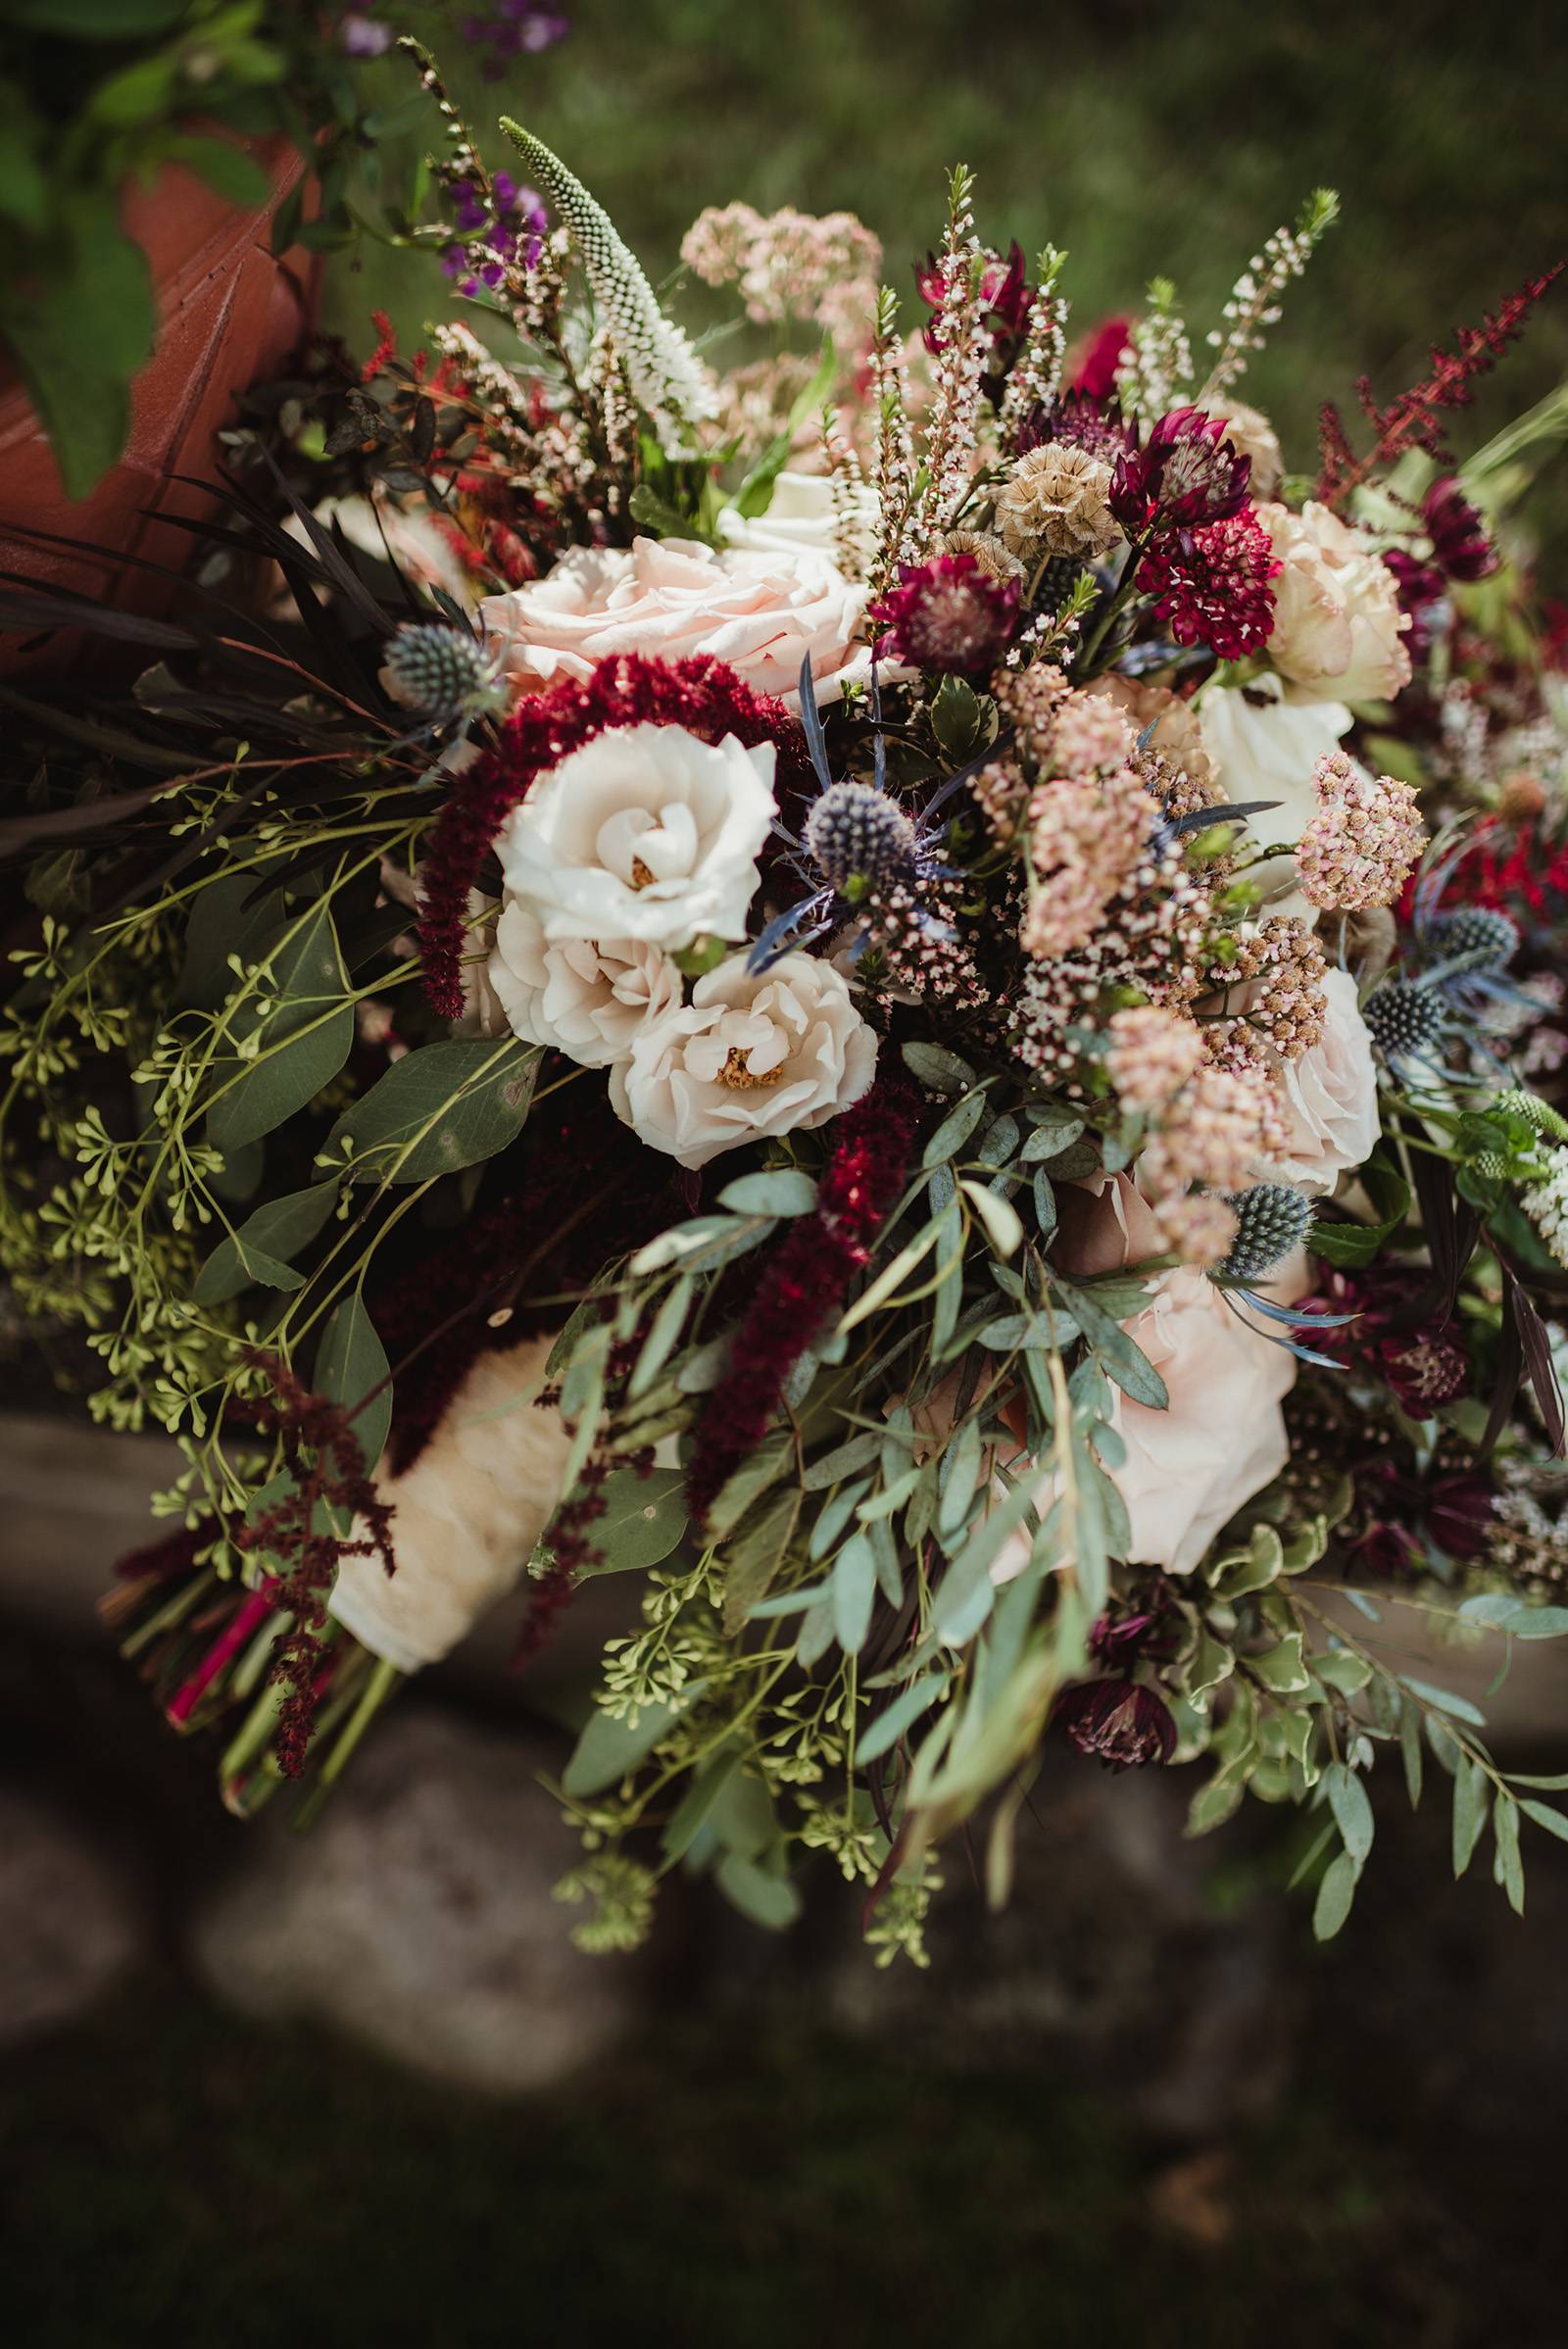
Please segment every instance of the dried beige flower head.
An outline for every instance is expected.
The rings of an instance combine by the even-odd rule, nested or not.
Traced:
[[[1051,443],[1026,453],[997,496],[996,529],[1009,550],[1027,564],[1049,558],[1096,559],[1109,551],[1122,535],[1107,502],[1113,472],[1108,463],[1074,445]]]
[[[984,576],[998,580],[1024,577],[1024,564],[1000,539],[990,533],[965,529],[955,529],[943,534],[940,552],[950,555],[970,555]]]
[[[1260,411],[1242,401],[1222,398],[1207,402],[1209,414],[1223,419],[1226,428],[1225,435],[1239,456],[1251,459],[1249,489],[1255,502],[1274,500],[1284,474],[1282,448],[1271,422]]]

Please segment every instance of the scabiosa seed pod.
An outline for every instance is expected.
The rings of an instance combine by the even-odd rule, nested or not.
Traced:
[[[854,780],[838,782],[822,793],[809,811],[805,828],[805,847],[823,876],[840,895],[854,898],[908,878],[915,864],[915,836],[912,821],[888,794],[869,784]]]
[[[505,693],[498,685],[495,654],[484,642],[463,629],[442,621],[416,621],[400,625],[387,648],[382,679],[388,693],[400,704],[441,722],[505,707]]]
[[[1306,1194],[1291,1185],[1269,1183],[1229,1195],[1229,1204],[1239,1218],[1236,1237],[1217,1270],[1225,1278],[1250,1283],[1262,1277],[1304,1243],[1313,1219],[1312,1203]]]
[[[1506,966],[1520,946],[1519,926],[1502,910],[1478,906],[1468,906],[1437,915],[1430,927],[1445,959],[1461,958],[1474,970],[1496,971]]]
[[[1374,991],[1363,1007],[1362,1015],[1376,1047],[1390,1060],[1429,1053],[1441,1043],[1446,1023],[1446,1008],[1440,993],[1414,980],[1396,977],[1385,979]]]

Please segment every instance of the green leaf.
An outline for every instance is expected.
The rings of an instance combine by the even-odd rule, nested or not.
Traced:
[[[1421,1718],[1415,1705],[1405,1698],[1401,1703],[1399,1722],[1400,1744],[1408,1798],[1412,1810],[1419,1807],[1423,1784],[1423,1754],[1421,1740]]]
[[[788,1435],[781,1432],[767,1438],[730,1476],[712,1502],[708,1517],[709,1531],[718,1539],[738,1525],[754,1501],[783,1474],[793,1458],[793,1444]]]
[[[615,1786],[641,1763],[685,1708],[700,1691],[702,1683],[684,1691],[682,1705],[656,1704],[642,1709],[634,1725],[597,1709],[590,1718],[563,1774],[562,1788],[570,1798],[586,1798]]]
[[[392,1393],[387,1356],[358,1290],[339,1303],[325,1324],[316,1358],[312,1383],[317,1394],[344,1407],[364,1454],[367,1471],[373,1470],[382,1452],[391,1422]]]
[[[1303,1660],[1301,1635],[1296,1631],[1285,1635],[1273,1648],[1247,1658],[1247,1670],[1273,1694],[1293,1693],[1307,1688],[1310,1676]]]
[[[413,1051],[387,1070],[366,1097],[338,1118],[318,1162],[346,1169],[353,1181],[421,1182],[489,1159],[514,1140],[527,1118],[541,1053],[516,1040],[464,1039],[439,1041]]]
[[[234,1043],[255,1044],[254,1055],[227,1055],[215,1064],[216,1095],[208,1111],[207,1130],[212,1143],[225,1153],[270,1133],[305,1106],[342,1069],[355,1042],[355,1015],[330,907],[322,899],[270,956],[270,977],[258,982],[257,994],[271,1006],[261,1014],[255,996],[246,999],[228,1025]]]
[[[1485,1717],[1472,1703],[1450,1692],[1409,1676],[1402,1676],[1402,1685],[1412,1693],[1440,1711],[1472,1726],[1485,1727]]]
[[[129,382],[153,351],[155,313],[146,258],[120,227],[114,196],[106,190],[79,189],[60,202],[53,229],[54,251],[32,289],[8,301],[5,332],[55,452],[68,499],[83,499],[123,451],[130,418]]]
[[[1519,1809],[1537,1825],[1559,1839],[1568,1841],[1568,1816],[1544,1804],[1530,1798],[1519,1797]]]
[[[653,1321],[627,1384],[626,1399],[634,1402],[650,1390],[678,1340],[685,1323],[694,1292],[694,1283],[690,1276],[682,1274],[672,1283]]]
[[[946,1672],[925,1676],[909,1684],[879,1715],[856,1745],[855,1756],[857,1768],[867,1765],[896,1744],[909,1727],[936,1703],[950,1685],[952,1676]]]
[[[876,1563],[871,1542],[864,1533],[857,1533],[840,1551],[834,1565],[831,1587],[833,1599],[835,1637],[846,1654],[858,1654],[868,1634],[875,1591]]]
[[[922,1041],[910,1041],[902,1046],[902,1058],[920,1084],[933,1093],[947,1097],[960,1096],[974,1085],[974,1069],[956,1053],[942,1047]]]
[[[1454,1774],[1451,1832],[1453,1877],[1460,1878],[1467,1868],[1486,1826],[1489,1812],[1489,1788],[1486,1777],[1467,1754],[1461,1754]]]
[[[801,1910],[801,1896],[795,1885],[785,1877],[777,1875],[735,1853],[728,1853],[715,1868],[715,1880],[729,1901],[752,1922],[769,1931],[781,1931],[794,1923]]]
[[[745,1522],[725,1550],[723,1629],[726,1636],[733,1638],[757,1606],[762,1602],[789,1548],[800,1510],[800,1492],[792,1485]]]
[[[960,1179],[959,1189],[969,1200],[984,1231],[994,1254],[1004,1260],[1014,1254],[1024,1242],[1025,1234],[1021,1220],[1009,1201],[978,1181],[966,1177]]]
[[[792,1217],[811,1212],[816,1205],[817,1184],[801,1169],[784,1168],[750,1174],[731,1182],[718,1196],[717,1206],[736,1214]]]
[[[1371,1262],[1406,1217],[1411,1201],[1410,1187],[1402,1175],[1381,1158],[1373,1158],[1362,1171],[1362,1182],[1381,1218],[1371,1225],[1318,1220],[1312,1224],[1306,1243],[1309,1251],[1340,1269],[1353,1269]]]
[[[1084,1338],[1108,1375],[1132,1400],[1151,1408],[1167,1409],[1170,1397],[1164,1382],[1137,1345],[1089,1289],[1058,1282],[1054,1284],[1083,1332]]]
[[[955,765],[962,765],[980,750],[996,731],[996,706],[982,702],[966,679],[951,673],[944,676],[931,705],[931,721],[939,746]]]
[[[678,1545],[688,1521],[684,1498],[684,1470],[657,1468],[645,1476],[630,1468],[613,1471],[604,1484],[605,1514],[592,1525],[592,1540],[598,1555],[583,1571],[583,1579],[630,1571],[644,1571],[663,1561]]]
[[[324,1182],[264,1203],[235,1233],[225,1238],[202,1266],[191,1293],[196,1301],[206,1303],[224,1301],[255,1283],[291,1291],[303,1285],[304,1278],[288,1260],[317,1237],[330,1216],[337,1194],[337,1185]]]
[[[988,1108],[987,1087],[980,1087],[963,1098],[940,1124],[927,1142],[921,1160],[922,1170],[928,1172],[956,1157],[978,1127]]]
[[[1330,1940],[1342,1930],[1350,1912],[1358,1881],[1359,1871],[1348,1853],[1342,1851],[1328,1867],[1319,1884],[1313,1915],[1313,1932],[1318,1941]]]
[[[1523,1915],[1525,1898],[1524,1876],[1519,1844],[1518,1810],[1516,1803],[1506,1792],[1498,1791],[1494,1808],[1494,1879],[1503,1888],[1515,1913]]]
[[[830,338],[825,340],[817,369],[792,405],[785,427],[767,447],[742,480],[733,502],[735,512],[744,518],[755,518],[769,510],[778,474],[787,466],[800,427],[817,416],[830,398],[837,375],[838,358]]]

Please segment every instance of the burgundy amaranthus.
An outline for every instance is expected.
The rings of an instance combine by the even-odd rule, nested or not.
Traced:
[[[1282,567],[1255,511],[1250,504],[1233,515],[1195,529],[1176,531],[1156,541],[1144,558],[1136,581],[1140,589],[1153,599],[1155,614],[1166,622],[1176,642],[1183,645],[1204,644],[1225,660],[1240,660],[1262,649],[1273,629],[1275,603],[1269,583]]]
[[[763,1441],[777,1414],[785,1385],[793,1368],[836,1308],[855,1274],[868,1262],[874,1239],[901,1191],[921,1116],[914,1093],[898,1080],[882,1079],[837,1122],[837,1148],[820,1183],[814,1211],[796,1220],[772,1255],[732,1343],[730,1371],[698,1423],[686,1493],[693,1517],[701,1523],[729,1476]]]
[[[1413,448],[1439,458],[1445,454],[1445,414],[1472,404],[1474,380],[1490,371],[1520,332],[1527,317],[1568,264],[1560,260],[1540,276],[1529,279],[1478,326],[1458,328],[1452,353],[1432,347],[1430,374],[1383,408],[1376,405],[1369,376],[1358,378],[1356,389],[1361,408],[1375,434],[1373,445],[1361,459],[1355,456],[1338,407],[1326,403],[1320,412],[1320,445],[1322,467],[1316,492],[1319,502],[1336,509],[1379,467],[1391,465]]]
[[[684,727],[709,743],[732,733],[747,749],[774,742],[785,766],[807,773],[805,736],[781,701],[752,692],[727,663],[706,655],[666,663],[625,654],[601,661],[586,681],[565,678],[524,698],[502,726],[495,748],[453,782],[421,865],[422,911],[418,930],[427,993],[438,1015],[455,1021],[463,1012],[462,964],[466,949],[468,898],[503,820],[526,796],[536,779],[604,731],[645,723]]]
[[[274,1400],[258,1416],[261,1428],[277,1428],[291,1484],[281,1497],[234,1536],[238,1548],[278,1561],[268,1594],[270,1604],[293,1620],[274,1659],[271,1677],[287,1689],[277,1719],[274,1747],[279,1769],[290,1779],[302,1775],[319,1694],[325,1602],[341,1559],[347,1555],[379,1555],[391,1572],[391,1508],[377,1493],[348,1411],[309,1392],[281,1360],[268,1359],[265,1364]],[[367,1531],[358,1539],[321,1530],[331,1511],[350,1522],[362,1521]]]

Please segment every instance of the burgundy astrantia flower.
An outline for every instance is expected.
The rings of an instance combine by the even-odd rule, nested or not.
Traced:
[[[1377,1359],[1401,1407],[1417,1420],[1427,1420],[1438,1406],[1455,1400],[1467,1391],[1470,1380],[1469,1360],[1463,1346],[1446,1331],[1420,1330],[1415,1333],[1385,1337],[1377,1345]]]
[[[1408,616],[1410,624],[1401,639],[1415,664],[1424,662],[1444,623],[1446,607],[1446,580],[1443,571],[1433,563],[1425,562],[1399,547],[1384,552],[1383,562],[1395,579],[1400,612]]]
[[[938,555],[921,564],[900,564],[899,584],[871,609],[870,616],[885,628],[877,652],[922,668],[961,673],[989,672],[996,664],[1012,634],[1019,604],[1018,579],[999,580],[983,572],[972,554]]]
[[[1096,1758],[1112,1771],[1169,1761],[1177,1741],[1176,1724],[1168,1708],[1154,1689],[1124,1678],[1073,1685],[1058,1696],[1052,1715],[1077,1752]]]
[[[1012,368],[1037,293],[1027,280],[1024,253],[1014,239],[1005,258],[991,251],[985,256],[980,286],[986,323],[991,333],[991,349],[987,365],[987,388],[997,389]],[[915,282],[921,298],[934,313],[940,308],[944,292],[942,270],[936,255],[928,254],[923,264],[915,264]],[[935,317],[922,334],[927,350],[936,356],[944,347]]]
[[[1018,437],[1019,455],[1046,444],[1076,446],[1112,466],[1137,449],[1136,435],[1122,417],[1119,405],[1114,399],[1097,400],[1084,393],[1071,390],[1047,406],[1037,406],[1022,422]]]
[[[1179,530],[1158,538],[1144,557],[1136,585],[1152,599],[1154,611],[1179,645],[1208,645],[1223,660],[1239,660],[1261,650],[1273,630],[1275,604],[1269,582],[1283,567],[1253,508],[1248,505],[1243,511],[1200,528]]]
[[[1368,1569],[1396,1578],[1423,1569],[1427,1544],[1457,1560],[1468,1560],[1483,1553],[1495,1524],[1494,1493],[1487,1477],[1472,1468],[1450,1469],[1430,1478],[1419,1477],[1385,1455],[1358,1468],[1355,1479],[1358,1509],[1365,1514],[1363,1527],[1348,1546]]]
[[[1108,503],[1130,539],[1147,531],[1195,528],[1238,515],[1249,499],[1251,458],[1239,455],[1226,436],[1226,421],[1189,406],[1168,412],[1156,421],[1143,449],[1128,452],[1117,463]]]
[[[1476,509],[1464,495],[1456,479],[1448,475],[1434,481],[1423,502],[1422,518],[1433,545],[1434,562],[1449,579],[1473,583],[1498,568],[1499,557]]]
[[[1127,347],[1132,320],[1124,315],[1104,319],[1078,348],[1070,389],[1092,402],[1105,402],[1112,396],[1122,356]]]

